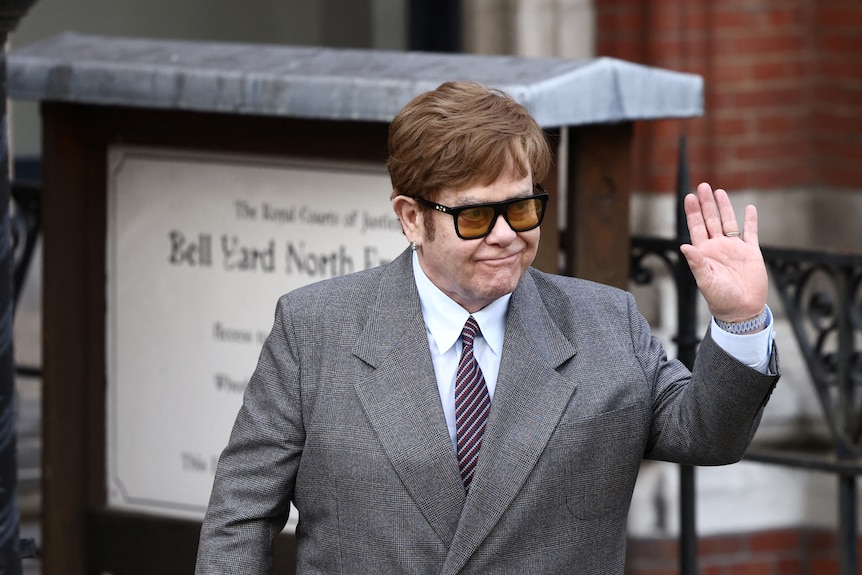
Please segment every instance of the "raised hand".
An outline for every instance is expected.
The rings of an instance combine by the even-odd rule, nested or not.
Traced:
[[[766,303],[768,287],[768,276],[759,245],[757,212],[753,204],[745,207],[743,229],[740,230],[729,198],[725,190],[717,188],[714,192],[708,183],[700,183],[696,192],[685,197],[684,206],[692,244],[682,244],[681,250],[690,267],[712,315],[717,319],[729,322],[745,321],[760,314]]]

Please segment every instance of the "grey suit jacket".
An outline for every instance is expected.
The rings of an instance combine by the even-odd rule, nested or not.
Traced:
[[[197,575],[251,575],[271,573],[271,542],[283,527],[292,501],[301,512],[297,534],[297,573],[307,574],[623,574],[628,509],[641,459],[651,458],[698,465],[731,464],[743,455],[778,375],[765,376],[735,361],[705,336],[692,375],[677,361],[669,361],[627,292],[589,282],[528,270],[510,299],[498,384],[471,489],[466,495],[443,415],[408,251],[388,265],[301,288],[280,298],[274,324],[244,398],[229,443],[221,457],[199,547]]]

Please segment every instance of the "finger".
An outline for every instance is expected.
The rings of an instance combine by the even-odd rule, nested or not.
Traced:
[[[716,204],[719,211],[722,228],[722,234],[738,234],[739,228],[734,211],[727,192],[723,189],[717,189],[714,193]]]
[[[759,246],[758,221],[757,211],[755,205],[747,205],[744,214],[744,232],[743,239],[748,243]]]
[[[698,185],[697,189],[697,193],[704,222],[709,237],[719,236],[723,234],[721,216],[711,186],[705,182]]]
[[[699,199],[695,194],[687,194],[684,199],[684,206],[689,234],[692,242],[697,243],[701,241],[705,241],[709,236],[704,222]]]

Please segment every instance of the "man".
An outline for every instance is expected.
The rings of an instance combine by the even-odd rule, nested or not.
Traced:
[[[727,464],[741,459],[778,376],[767,298],[767,275],[757,242],[757,211],[748,206],[741,231],[726,193],[703,184],[684,202],[693,242],[682,248],[715,319],[700,348],[693,374],[666,356],[627,292],[585,281],[542,273],[530,267],[536,253],[547,196],[538,185],[551,165],[545,136],[524,108],[505,95],[468,83],[448,83],[409,102],[391,123],[389,168],[393,185],[392,203],[411,248],[388,265],[298,289],[280,298],[274,323],[220,463],[201,536],[197,574],[270,574],[272,540],[284,526],[292,502],[298,508],[297,565],[298,574],[623,574],[627,512],[641,460],[645,457],[698,465]]]

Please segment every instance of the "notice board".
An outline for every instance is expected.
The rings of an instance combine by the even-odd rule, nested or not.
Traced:
[[[386,169],[378,164],[311,160],[114,146],[109,149],[107,263],[108,296],[107,325],[107,439],[108,505],[113,508],[153,512],[165,515],[203,518],[219,453],[225,445],[247,383],[272,324],[277,297],[302,285],[380,265],[395,258],[408,245],[388,200],[391,187]]]

